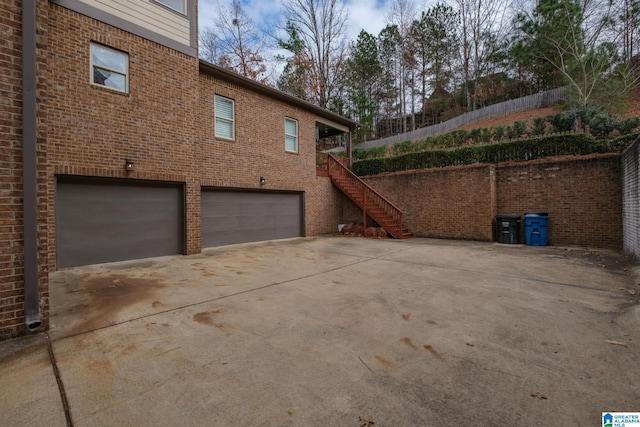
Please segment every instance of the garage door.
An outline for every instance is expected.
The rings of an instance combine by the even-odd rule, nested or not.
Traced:
[[[182,185],[153,185],[133,182],[129,180],[98,180],[58,177],[56,191],[56,240],[57,264],[59,268],[168,255],[184,253],[183,189]]]
[[[211,247],[241,243],[297,237],[303,236],[303,197],[301,193],[208,190],[202,192],[201,204],[202,214],[202,247]]]

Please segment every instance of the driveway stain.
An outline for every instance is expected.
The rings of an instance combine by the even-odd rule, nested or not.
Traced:
[[[138,278],[119,274],[113,275],[79,278],[73,291],[79,298],[78,302],[68,309],[76,314],[74,320],[75,326],[68,332],[71,335],[96,329],[117,323],[119,313],[126,308],[141,302],[152,300],[155,293],[160,289],[164,288],[165,284],[157,277],[149,278]]]
[[[193,320],[199,323],[209,325],[213,323],[213,321],[210,315],[210,313],[206,312],[199,312],[201,313],[197,313],[193,316]]]
[[[400,339],[401,342],[414,349],[418,349],[417,348],[413,343],[412,340],[408,337],[404,337]]]
[[[193,320],[201,324],[209,325],[213,325],[217,328],[222,329],[225,325],[222,323],[214,323],[212,315],[223,315],[227,312],[223,309],[215,309],[217,310],[196,313],[193,317]]]
[[[438,351],[430,345],[425,344],[424,347],[426,350],[436,357],[440,359],[443,359],[443,355]]]
[[[388,368],[393,367],[393,363],[389,360],[381,356],[377,355],[375,357],[378,362],[383,366]]]

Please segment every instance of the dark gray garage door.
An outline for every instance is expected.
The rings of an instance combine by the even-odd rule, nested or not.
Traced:
[[[181,185],[152,185],[133,182],[129,180],[82,180],[58,176],[56,192],[56,238],[57,264],[59,268],[176,254],[184,253],[183,189]]]
[[[202,192],[201,206],[202,212],[202,247],[211,247],[241,243],[297,237],[302,236],[304,232],[303,225],[303,202],[302,193],[263,192],[207,190]]]

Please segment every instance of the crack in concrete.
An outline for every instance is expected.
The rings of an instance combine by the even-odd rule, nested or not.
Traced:
[[[73,423],[69,404],[63,382],[58,368],[49,333],[45,333],[49,357],[54,374],[57,384],[65,415],[66,423],[68,427],[73,427]]]
[[[129,319],[77,333],[62,336],[56,339],[61,340],[86,334],[119,325],[153,317],[160,314],[164,314],[213,302],[262,290],[277,286],[320,275],[346,268],[380,258],[374,257],[368,257],[358,261],[307,275],[302,276],[249,289],[201,301],[196,302],[141,316]]]

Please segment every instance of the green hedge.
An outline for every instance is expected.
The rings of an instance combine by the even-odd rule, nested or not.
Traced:
[[[512,142],[464,147],[446,150],[434,150],[417,152],[382,158],[373,158],[354,161],[352,170],[358,175],[368,175],[414,169],[430,168],[481,163],[497,163],[507,161],[526,161],[551,156],[574,155],[582,155],[596,153],[618,152],[623,150],[638,137],[638,134],[629,135],[612,140],[597,140],[589,134],[568,134],[566,135],[555,135]]]
[[[588,126],[592,135],[599,139],[608,138],[615,129],[622,135],[627,135],[637,130],[640,125],[640,117],[622,119],[618,116],[614,116],[602,113],[602,109],[597,107],[586,107],[575,111],[567,111],[552,115],[535,118],[529,122],[517,121],[510,125],[503,125],[490,128],[478,128],[470,130],[455,130],[442,134],[417,140],[400,142],[388,147],[384,146],[360,149],[353,149],[353,160],[361,160],[388,156],[386,155],[396,156],[429,150],[446,149],[465,146],[470,146],[493,143],[497,144],[507,139],[511,140],[528,137],[535,138],[544,136],[549,129],[557,133],[564,133],[573,132],[574,126],[580,118],[583,126]]]
[[[609,141],[611,152],[622,152],[633,143],[636,139],[640,137],[640,132],[636,132],[630,134],[621,136]]]
[[[368,148],[356,148],[352,150],[352,157],[357,160],[361,160],[386,156],[387,151],[388,147],[385,145],[380,146]]]

